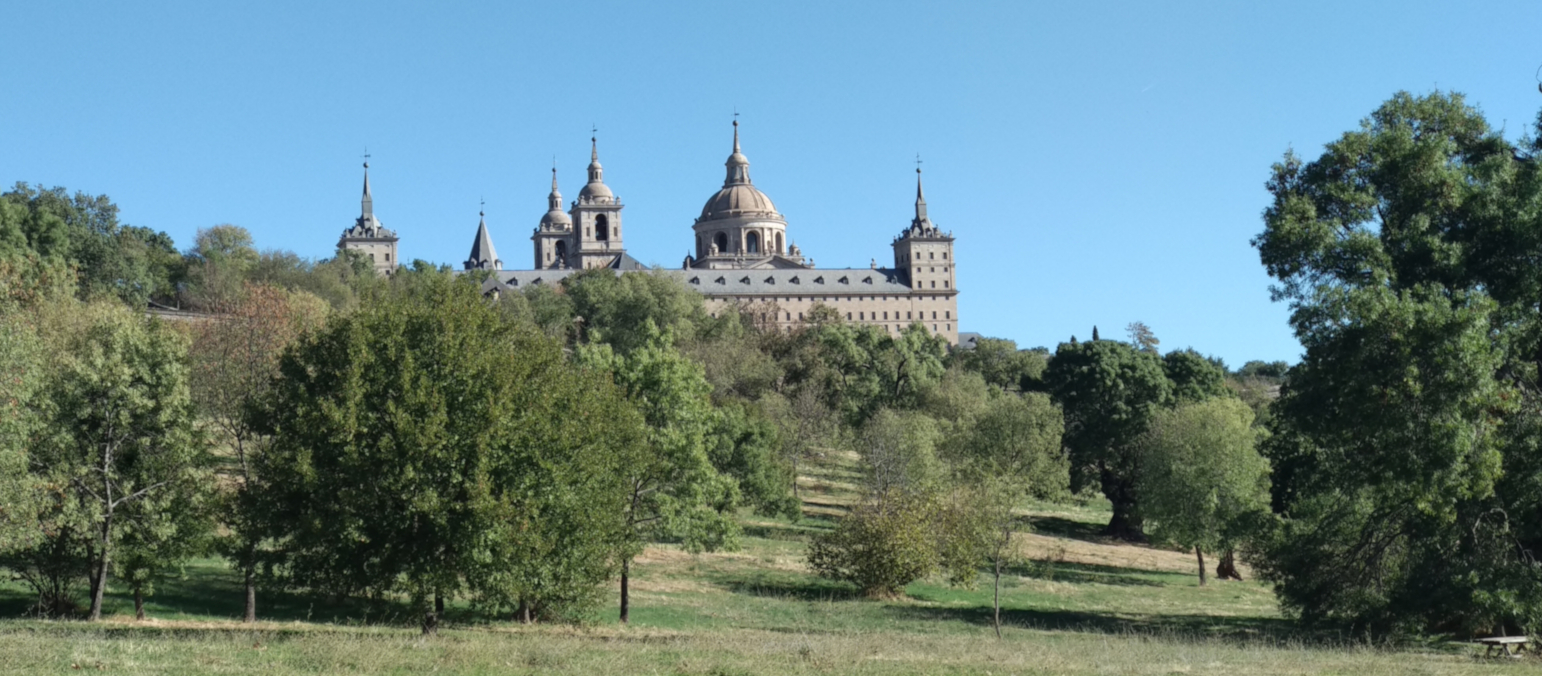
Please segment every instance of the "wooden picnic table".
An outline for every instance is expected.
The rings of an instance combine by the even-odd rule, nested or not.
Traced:
[[[1497,653],[1503,656],[1517,658],[1521,657],[1523,652],[1529,652],[1529,637],[1492,637],[1477,639],[1478,643],[1486,646],[1485,657],[1492,657]]]

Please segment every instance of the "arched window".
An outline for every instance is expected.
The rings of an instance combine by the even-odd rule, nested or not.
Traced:
[[[596,217],[595,233],[596,239],[600,241],[608,241],[610,233],[608,225],[608,218],[603,214]]]
[[[565,259],[567,254],[566,247],[566,242],[560,240],[555,243],[555,253],[558,260]]]
[[[714,241],[720,254],[725,254],[729,252],[728,243],[728,238],[726,233],[719,232],[714,236]]]
[[[760,238],[758,234],[759,233],[751,232],[746,235],[746,252],[752,254],[758,254],[760,251]]]
[[[775,248],[774,253],[781,253],[784,251],[783,242],[783,236],[780,232],[775,235]]]

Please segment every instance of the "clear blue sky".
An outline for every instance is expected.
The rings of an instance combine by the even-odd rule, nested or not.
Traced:
[[[569,200],[582,184],[591,124],[597,124],[607,181],[624,201],[627,249],[642,261],[677,267],[690,246],[692,220],[721,182],[736,107],[755,180],[788,218],[790,237],[825,268],[891,261],[889,241],[911,218],[915,154],[923,156],[932,218],[957,236],[961,328],[1049,348],[1096,325],[1110,338],[1136,319],[1150,324],[1167,349],[1190,346],[1239,366],[1249,358],[1296,360],[1299,351],[1248,240],[1260,230],[1268,168],[1289,146],[1310,157],[1399,89],[1463,91],[1513,138],[1529,131],[1542,102],[1534,75],[1542,60],[1542,3],[1532,2],[1106,3],[953,2],[279,3],[10,3],[0,53],[10,85],[0,109],[0,179],[108,194],[130,223],[167,231],[185,248],[198,228],[229,222],[249,228],[260,246],[326,257],[358,211],[361,154],[371,151],[376,214],[401,236],[401,256],[458,264],[469,251],[482,198],[498,252],[510,268],[528,266],[531,230],[543,212],[553,155]]]

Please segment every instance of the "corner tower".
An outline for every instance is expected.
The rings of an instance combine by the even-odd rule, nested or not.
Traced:
[[[398,239],[394,231],[385,229],[373,213],[371,188],[368,171],[369,165],[367,161],[363,164],[364,170],[364,180],[361,204],[361,214],[352,227],[345,230],[338,243],[338,250],[355,251],[367,257],[372,263],[376,273],[388,276],[392,274],[400,262],[397,256]]]
[[[929,220],[921,178],[921,169],[917,167],[917,194],[915,204],[915,215],[910,226],[894,239],[892,244],[894,252],[894,267],[903,283],[914,291],[936,291],[951,294],[956,292],[955,263],[953,247],[954,239],[951,233],[943,232]]]
[[[570,211],[574,237],[570,246],[577,250],[569,251],[569,266],[578,268],[616,267],[625,252],[622,237],[622,204],[603,181],[603,169],[598,159],[596,137],[591,137],[591,161],[588,167],[588,182],[581,190]]]

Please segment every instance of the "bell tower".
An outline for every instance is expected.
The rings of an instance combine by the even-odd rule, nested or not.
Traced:
[[[624,253],[622,234],[622,204],[603,181],[603,168],[598,159],[596,137],[591,137],[591,161],[587,168],[588,182],[581,190],[570,211],[576,251],[569,251],[569,265],[577,268],[614,267]]]

